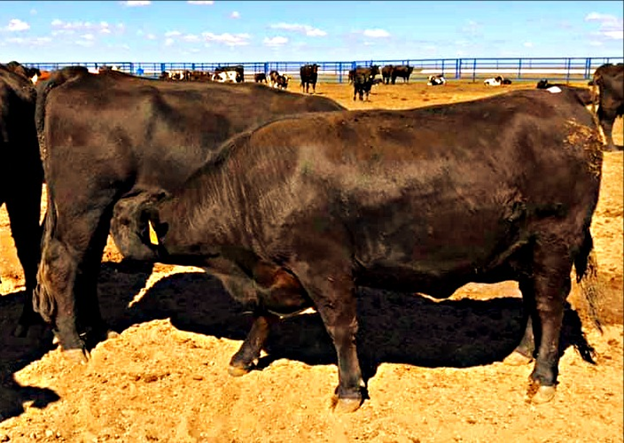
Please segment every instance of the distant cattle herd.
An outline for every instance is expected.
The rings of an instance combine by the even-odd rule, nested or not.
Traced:
[[[108,233],[126,259],[198,266],[217,277],[233,298],[253,311],[253,324],[247,337],[230,361],[229,374],[240,376],[252,370],[274,323],[313,306],[319,313],[337,353],[338,377],[334,406],[345,411],[355,411],[366,397],[355,341],[358,326],[355,291],[359,286],[447,297],[465,283],[516,280],[523,294],[525,317],[523,337],[512,355],[527,362],[535,360],[532,379],[535,404],[552,400],[557,382],[560,332],[572,267],[579,279],[591,280],[593,259],[590,226],[599,193],[603,150],[613,150],[612,122],[623,113],[623,65],[603,65],[595,71],[590,89],[540,81],[537,85],[478,100],[406,110],[348,110],[331,99],[315,95],[320,67],[310,63],[299,68],[301,94],[286,91],[292,76],[276,71],[254,73],[254,82],[245,82],[244,66],[224,66],[212,72],[173,70],[151,79],[125,74],[114,66],[91,70],[77,65],[49,73],[12,62],[0,66],[0,203],[6,203],[12,231],[26,279],[27,299],[14,333],[22,336],[37,322],[51,326],[64,352],[86,362],[90,347],[111,334],[98,308],[97,281]],[[348,71],[354,99],[368,99],[372,86],[394,84],[399,77],[407,84],[414,68],[406,65],[371,66]],[[43,182],[47,184],[47,208],[43,225],[38,224]],[[443,75],[430,75],[426,85],[442,86],[448,83]],[[508,85],[511,81],[500,76],[483,81],[486,86]]]

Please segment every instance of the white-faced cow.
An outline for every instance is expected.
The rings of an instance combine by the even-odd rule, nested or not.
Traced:
[[[427,85],[430,86],[440,86],[446,84],[446,80],[442,74],[438,74],[436,75],[432,75],[428,77],[428,80]]]
[[[611,64],[604,64],[595,70],[593,77],[592,84],[595,92],[595,87],[599,88],[597,96],[598,106],[597,114],[606,139],[605,150],[611,151],[616,150],[612,135],[613,125],[616,117],[621,117],[624,113],[624,64],[620,63],[615,65]]]
[[[484,80],[484,85],[489,86],[495,86],[508,85],[512,83],[513,82],[509,79],[505,78],[501,76],[498,76]]]
[[[253,83],[240,84],[235,87],[211,82],[163,82],[112,71],[91,76],[86,69],[68,68],[54,73],[48,82],[38,85],[36,120],[40,139],[48,190],[48,210],[45,223],[42,258],[39,270],[36,309],[56,329],[62,348],[80,356],[85,349],[81,333],[85,332],[96,340],[107,332],[98,307],[96,288],[101,259],[112,218],[112,232],[116,244],[124,256],[129,249],[135,252],[141,243],[132,226],[137,222],[124,209],[152,190],[171,190],[182,183],[208,158],[212,156],[223,141],[242,131],[279,117],[306,112],[344,110],[342,106],[327,98],[292,94]]]
[[[0,207],[4,202],[9,218],[11,231],[17,251],[18,257],[24,271],[26,290],[25,304],[15,334],[21,336],[26,335],[29,325],[42,322],[33,310],[32,293],[36,285],[36,275],[40,252],[41,233],[39,222],[43,175],[34,117],[35,113],[36,91],[27,73],[14,73],[15,65],[10,68],[0,65],[0,165]]]
[[[255,308],[255,321],[248,336],[230,362],[230,373],[239,376],[249,371],[267,339],[270,324],[280,315],[289,315],[315,305],[336,349],[338,367],[337,408],[348,411],[359,408],[362,400],[363,383],[356,348],[356,287],[365,286],[402,292],[419,292],[443,299],[468,282],[492,283],[507,280],[518,281],[529,320],[516,354],[536,359],[531,378],[535,388],[534,403],[552,400],[558,376],[559,341],[566,298],[571,288],[571,271],[574,266],[579,279],[585,274],[592,247],[590,227],[599,194],[602,159],[601,143],[593,117],[574,90],[563,89],[557,94],[535,89],[518,91],[469,102],[407,110],[381,110],[307,114],[277,121],[234,138],[172,195],[139,203],[142,239],[150,245],[147,226],[151,223],[159,240],[152,247],[154,260],[198,266],[217,276],[235,299]]]

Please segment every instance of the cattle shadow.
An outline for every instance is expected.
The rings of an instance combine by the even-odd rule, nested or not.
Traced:
[[[30,332],[30,336],[25,338],[14,337],[13,333],[20,315],[26,294],[26,291],[18,291],[0,296],[0,423],[9,418],[21,415],[25,411],[27,403],[30,407],[43,408],[60,399],[59,395],[51,389],[28,386],[24,386],[15,380],[14,374],[34,361],[38,360],[50,350],[53,349],[51,332],[37,326]]]
[[[425,296],[364,289],[358,290],[358,318],[360,327],[357,338],[359,357],[365,381],[374,376],[382,363],[400,363],[423,367],[472,367],[501,361],[514,350],[523,333],[522,298],[503,294],[487,300],[459,299],[435,301]],[[124,320],[116,323],[121,326],[156,319],[170,318],[172,325],[180,330],[236,340],[243,340],[250,329],[252,317],[225,292],[218,280],[203,273],[184,273],[168,276],[158,281],[139,301],[126,311]],[[262,370],[278,359],[296,360],[311,365],[336,364],[335,350],[318,314],[308,314],[285,319],[273,327],[265,349],[268,355],[260,359],[257,369]],[[565,313],[560,348],[561,353],[571,346],[577,349],[584,360],[592,363],[593,349],[585,339],[579,315],[568,305]]]

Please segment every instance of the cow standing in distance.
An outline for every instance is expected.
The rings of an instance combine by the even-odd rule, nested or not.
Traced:
[[[392,77],[392,73],[394,68],[393,65],[388,64],[390,65],[385,65],[381,70],[382,79],[384,84],[388,85],[390,82]]]
[[[592,83],[593,90],[598,103],[597,115],[605,137],[605,150],[610,151],[618,150],[615,146],[612,133],[615,119],[624,115],[624,64],[619,63],[617,64],[605,64],[596,69],[593,76]],[[595,92],[598,87],[598,93]]]
[[[272,70],[269,75],[271,87],[281,89],[287,89],[290,78],[288,75],[279,74],[279,72],[275,70]]]
[[[374,79],[376,75],[380,74],[379,66],[375,65],[371,65],[370,67],[363,67],[359,66],[353,69],[348,72],[348,76],[349,84],[353,84],[356,74],[362,74],[371,79]]]
[[[37,68],[31,68],[23,65],[16,61],[12,61],[2,66],[4,66],[7,70],[28,79],[35,85],[42,72]]]
[[[394,85],[398,77],[403,78],[403,81],[409,83],[409,77],[413,71],[414,67],[407,65],[401,65],[397,66],[393,66],[392,70],[391,75],[392,84]]]
[[[354,91],[353,100],[355,101],[357,96],[359,96],[360,101],[364,101],[364,94],[366,97],[366,101],[369,101],[369,97],[372,85],[373,85],[374,79],[370,76],[364,73],[356,73],[353,80],[353,85]]]
[[[15,332],[16,336],[25,336],[30,325],[41,323],[41,319],[33,312],[33,291],[36,286],[36,276],[40,253],[41,230],[39,224],[43,174],[35,125],[36,92],[28,73],[20,74],[14,72],[15,66],[10,69],[0,64],[0,163],[3,167],[0,171],[0,206],[5,203],[9,219],[11,231],[19,260],[24,272],[26,287],[25,304]]]
[[[263,83],[267,84],[268,83],[267,81],[266,74],[263,72],[259,72],[261,73],[255,73],[254,76],[254,82],[257,83]]]
[[[524,299],[526,330],[514,354],[527,361],[536,358],[531,378],[534,403],[552,400],[558,376],[559,344],[565,301],[570,291],[572,267],[580,281],[590,265],[592,245],[590,226],[599,195],[602,160],[601,144],[594,119],[575,90],[563,89],[559,94],[536,89],[518,91],[474,101],[406,110],[382,110],[308,114],[276,121],[227,141],[218,159],[210,160],[171,196],[149,198],[139,204],[140,236],[152,249],[154,260],[202,267],[219,278],[232,297],[254,309],[255,321],[248,336],[229,362],[232,376],[249,372],[266,341],[271,323],[315,305],[336,349],[339,381],[334,404],[343,412],[359,408],[364,388],[355,342],[358,326],[355,291],[357,286],[426,294],[443,299],[468,282],[493,283],[508,280],[517,280]],[[145,224],[153,226],[158,242],[151,245]]]
[[[309,93],[309,88],[312,84],[313,93],[314,95],[317,81],[318,77],[318,70],[319,66],[316,64],[306,64],[300,68],[300,72],[301,84],[302,92]]]
[[[215,155],[221,143],[238,133],[277,118],[306,112],[335,111],[346,109],[328,98],[286,93],[254,83],[246,83],[233,87],[219,83],[163,82],[115,72],[90,75],[84,67],[56,71],[48,82],[38,85],[36,120],[40,139],[48,188],[48,210],[44,229],[42,258],[38,274],[36,310],[56,329],[62,348],[81,358],[88,357],[81,333],[86,333],[90,342],[105,337],[106,328],[99,310],[96,289],[100,263],[110,227],[119,251],[125,255],[132,249],[134,258],[142,243],[132,227],[138,222],[128,210],[147,194],[159,190],[169,191],[180,185],[207,159]]]

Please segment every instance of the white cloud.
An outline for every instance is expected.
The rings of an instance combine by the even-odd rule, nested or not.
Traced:
[[[12,32],[23,31],[30,29],[30,25],[27,23],[19,19],[10,19],[9,23],[5,29]]]
[[[271,38],[265,37],[263,41],[263,44],[270,47],[277,47],[282,46],[288,43],[288,38],[280,36],[278,36]]]
[[[94,41],[92,40],[79,40],[75,41],[75,44],[85,47],[91,47],[94,45]]]
[[[122,23],[118,23],[114,28],[107,21],[102,21],[98,23],[78,21],[70,22],[65,22],[59,19],[55,19],[50,23],[54,30],[51,35],[70,35],[74,33],[74,31],[81,31],[98,32],[102,34],[110,34],[115,30],[120,33],[124,32],[126,26]]]
[[[176,41],[172,38],[167,38],[165,41],[165,46],[172,46],[174,43]]]
[[[248,45],[251,35],[246,33],[238,34],[222,33],[224,34],[216,34],[208,32],[205,32],[201,34],[207,42],[212,41],[222,43],[228,46],[241,46]]]
[[[175,37],[180,36],[183,34],[179,31],[175,30],[173,31],[169,31],[164,34],[166,38],[167,37]]]
[[[608,21],[613,21],[618,19],[614,16],[606,14],[603,14],[595,12],[591,12],[586,16],[584,20],[587,21],[601,21],[599,22]]]
[[[88,40],[94,40],[95,38],[93,34],[85,34],[81,36],[83,39]]]
[[[522,45],[525,47],[530,48],[534,46],[535,45],[531,42],[526,42]]]
[[[607,39],[620,40],[624,39],[624,20],[611,15],[594,12],[590,12],[584,19],[587,22],[596,22],[600,24],[599,30],[593,34]]]
[[[6,42],[14,44],[24,45],[31,46],[41,46],[46,44],[52,42],[52,37],[31,37],[27,38],[19,37],[6,38]]]
[[[151,4],[151,1],[147,0],[130,0],[122,2],[123,5],[127,7],[134,7],[147,6]]]
[[[390,36],[390,35],[386,30],[377,28],[378,29],[367,29],[363,31],[364,36],[371,38],[385,38]]]
[[[155,40],[157,35],[149,33],[151,34],[147,34],[146,38],[149,40]]]
[[[589,44],[591,46],[603,46],[603,42],[597,41],[590,41]]]
[[[187,34],[182,37],[183,40],[187,42],[198,42],[200,41],[200,37],[197,35],[191,34]]]
[[[214,4],[214,1],[210,0],[206,0],[208,1],[187,1],[188,4],[197,5],[210,5]]]
[[[235,19],[239,19],[240,17],[240,13],[238,11],[234,11],[230,14],[230,18]]]
[[[282,23],[277,23],[270,26],[273,29],[279,29],[288,31],[297,32],[304,34],[311,37],[317,37],[326,36],[328,32],[313,27],[309,25],[294,24]]]

